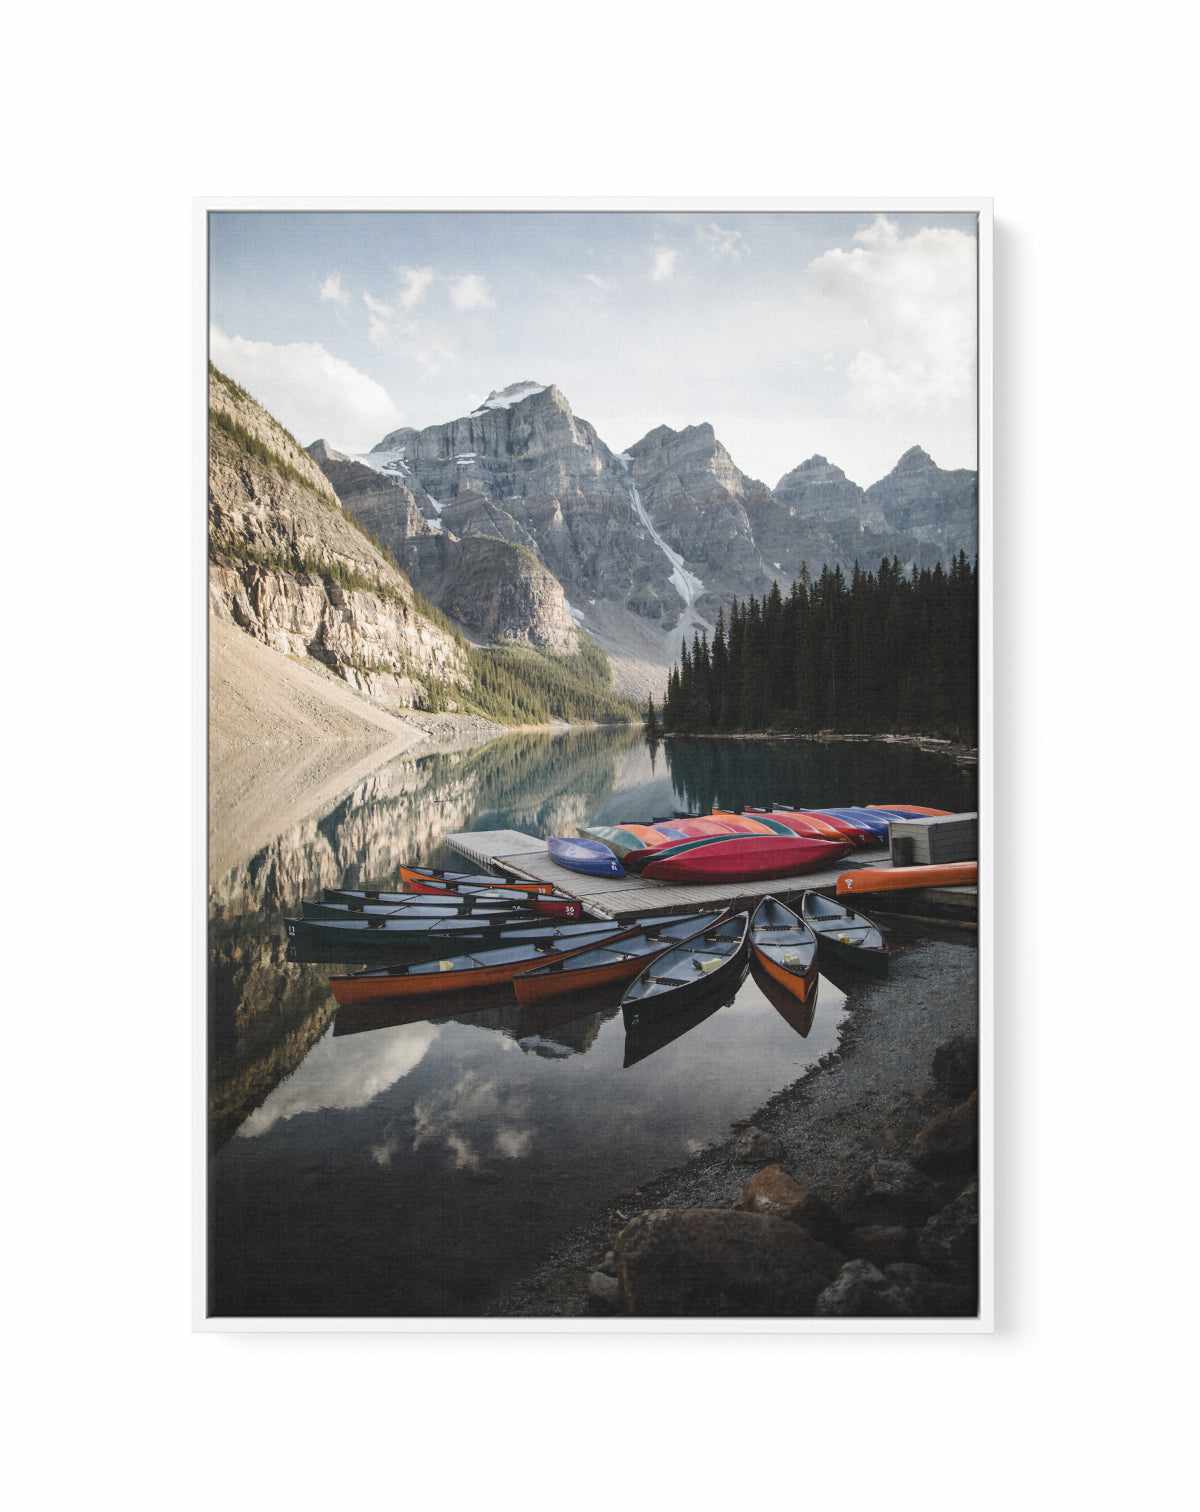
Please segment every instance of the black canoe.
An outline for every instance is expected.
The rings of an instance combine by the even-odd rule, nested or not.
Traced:
[[[500,947],[512,943],[586,944],[590,940],[636,925],[642,927],[678,921],[688,916],[657,914],[618,925],[609,919],[565,924],[551,919],[486,916],[451,917],[434,920],[395,918],[365,919],[360,916],[335,920],[284,919],[290,960],[350,962],[402,959],[461,943],[469,950]]]
[[[773,896],[766,896],[757,906],[750,924],[750,946],[755,964],[780,987],[804,1003],[816,991],[818,939],[802,918]]]
[[[890,954],[880,927],[868,918],[817,892],[806,890],[801,899],[800,914],[817,937],[821,955],[833,963],[869,972],[876,976],[884,977],[888,974]]]
[[[432,919],[408,918],[402,915],[369,918],[357,915],[341,919],[284,919],[287,939],[299,945],[316,945],[356,951],[365,948],[376,956],[381,949],[409,950],[427,946],[438,948],[446,942],[463,941],[473,944],[482,941],[498,945],[511,939],[548,941],[614,930],[612,920],[566,924],[532,915],[508,915],[451,915]],[[341,959],[357,959],[352,952]]]
[[[701,931],[650,963],[628,987],[621,1003],[627,1030],[639,1027],[647,1018],[674,1011],[722,989],[743,976],[748,942],[749,914],[741,912]]]
[[[736,976],[719,991],[706,993],[678,1011],[660,1014],[647,1014],[636,1026],[627,1026],[622,1069],[628,1069],[687,1034],[735,999],[748,967],[744,959]]]
[[[494,918],[504,921],[543,917],[530,907],[530,899],[481,900],[477,898],[443,899],[413,894],[405,896],[406,901],[397,903],[347,903],[306,900],[302,901],[302,916],[305,920],[382,918],[429,919],[472,917]]]
[[[323,888],[322,901],[351,905],[402,905],[408,903],[486,897],[489,901],[498,898],[512,901],[514,906],[527,906],[531,897],[539,895],[539,891],[532,886],[526,890],[504,885],[501,878],[493,878],[490,882],[478,881],[464,882],[459,890],[429,879],[422,882],[434,888],[433,892],[417,892],[412,890],[354,889]],[[548,890],[543,887],[540,891],[544,895]]]

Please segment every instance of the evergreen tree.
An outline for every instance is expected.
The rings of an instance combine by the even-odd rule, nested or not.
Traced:
[[[896,557],[882,559],[876,572],[855,563],[848,581],[841,569],[824,567],[815,583],[804,566],[784,598],[775,582],[761,601],[753,596],[719,613],[711,644],[701,631],[681,643],[679,664],[669,674],[662,719],[666,728],[676,730],[779,729],[928,732],[974,741],[977,727],[978,567],[961,552],[948,564],[906,571]]]

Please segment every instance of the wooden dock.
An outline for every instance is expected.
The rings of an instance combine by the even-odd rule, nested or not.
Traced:
[[[579,898],[590,914],[620,921],[654,912],[692,911],[744,901],[748,903],[770,894],[780,896],[805,889],[833,892],[838,876],[861,866],[889,866],[889,853],[886,847],[862,849],[828,869],[769,880],[697,885],[673,885],[642,878],[631,872],[623,878],[592,877],[560,867],[550,857],[546,841],[515,830],[454,832],[446,837],[447,843],[475,867],[507,874],[514,879],[546,881]],[[977,905],[977,887],[929,888],[902,895],[916,913],[916,899],[931,910],[974,919]],[[893,908],[897,894],[888,894],[886,907]],[[869,913],[871,898],[864,894],[863,906]]]

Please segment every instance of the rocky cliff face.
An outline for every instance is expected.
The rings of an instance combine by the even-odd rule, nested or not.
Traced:
[[[976,475],[969,471],[944,472],[917,446],[904,455],[888,477],[865,491],[823,456],[815,455],[781,477],[767,505],[752,518],[756,541],[774,574],[794,578],[804,566],[815,576],[826,563],[848,569],[856,562],[872,567],[884,556],[898,557],[905,566],[925,566],[953,556],[962,548],[972,557],[976,549]]]
[[[670,625],[678,619],[682,601],[671,585],[672,564],[649,534],[636,509],[628,470],[586,421],[575,415],[565,396],[555,387],[526,382],[495,392],[468,416],[421,430],[403,429],[388,434],[368,456],[373,465],[391,465],[420,501],[427,500],[443,529],[461,538],[482,534],[529,548],[539,556],[577,606],[600,596]]]
[[[753,533],[752,515],[770,505],[770,489],[740,471],[707,422],[677,431],[663,425],[650,432],[625,453],[643,504],[663,540],[683,558],[683,567],[704,585],[697,601],[702,612],[715,616],[719,603],[733,594],[761,593],[769,587],[770,577]]]
[[[486,643],[514,642],[565,655],[578,651],[578,632],[561,585],[540,559],[533,536],[484,494],[471,494],[448,505],[434,505],[428,495],[418,496],[402,478],[411,475],[399,456],[393,456],[390,467],[371,466],[332,450],[322,439],[307,449],[335,490],[344,508],[392,553],[417,587],[477,639]]]
[[[963,469],[949,471],[940,469],[923,449],[914,445],[901,458],[891,473],[865,491],[868,503],[878,510],[892,531],[907,534],[923,545],[935,548],[938,558],[952,557],[961,549],[974,556],[977,539],[977,477],[974,471]]]
[[[210,612],[279,651],[315,662],[384,708],[403,709],[424,704],[434,683],[446,688],[466,687],[469,679],[465,653],[453,638],[419,612],[409,582],[346,515],[323,472],[286,431],[241,388],[216,370],[210,373],[209,522],[210,556],[209,590]]]

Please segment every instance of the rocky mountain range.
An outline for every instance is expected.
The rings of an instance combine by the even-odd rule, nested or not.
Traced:
[[[889,475],[864,490],[823,456],[813,456],[785,474],[774,488],[741,472],[709,423],[674,430],[660,425],[622,453],[614,451],[555,386],[526,381],[495,392],[464,417],[420,429],[404,428],[389,433],[368,453],[352,459],[318,441],[308,449],[346,509],[392,552],[422,590],[478,639],[524,641],[543,649],[568,650],[576,624],[589,631],[614,661],[618,683],[638,693],[657,686],[683,632],[712,621],[732,597],[763,593],[776,578],[785,591],[805,566],[815,576],[824,565],[876,564],[883,555],[924,566],[976,548],[976,474],[967,470],[944,471],[918,446],[906,452]]]

